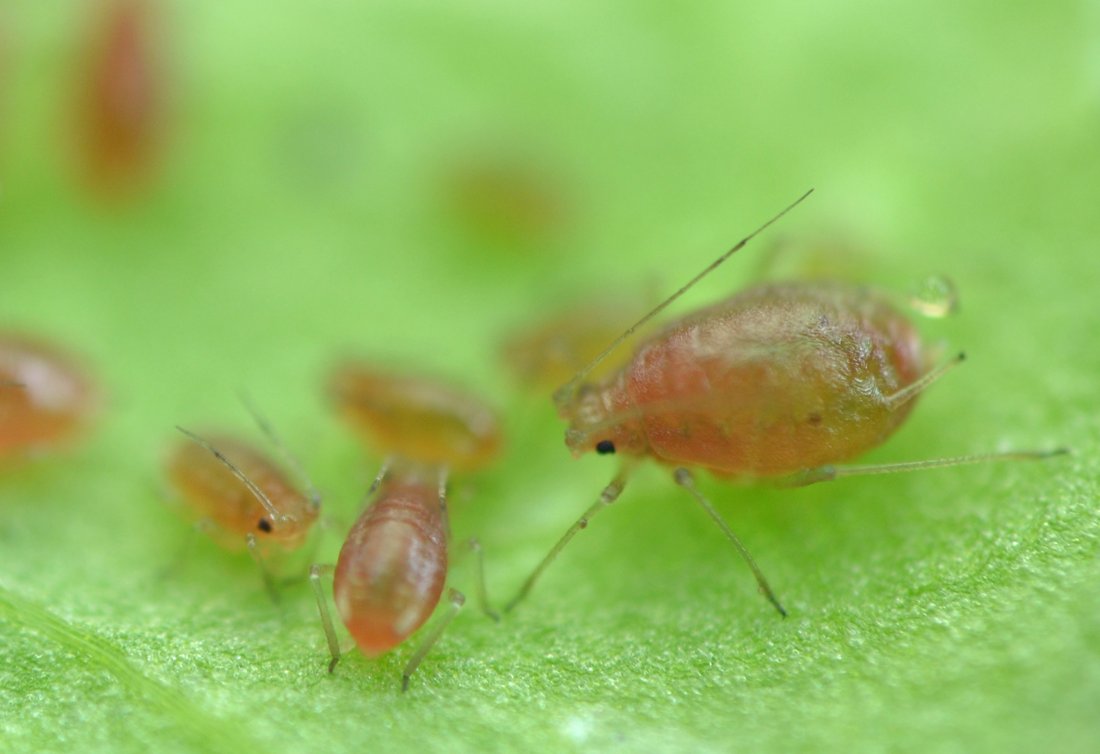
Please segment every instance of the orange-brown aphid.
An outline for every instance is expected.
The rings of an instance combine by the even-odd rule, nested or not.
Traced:
[[[279,597],[265,560],[273,550],[287,552],[300,547],[306,540],[318,516],[321,498],[301,466],[282,444],[269,424],[253,409],[248,407],[260,427],[304,481],[308,492],[302,493],[278,464],[250,443],[229,435],[217,434],[204,437],[177,426],[188,439],[180,441],[166,459],[166,473],[198,520],[221,545],[229,549],[246,546],[259,567],[266,588],[274,601]]]
[[[86,424],[98,402],[98,392],[92,380],[74,358],[49,345],[18,335],[0,334],[0,456],[28,455],[64,442]]]
[[[381,371],[364,362],[349,361],[333,370],[328,381],[328,394],[335,407],[366,441],[380,451],[424,465],[443,467],[453,471],[470,471],[482,468],[494,459],[500,451],[501,431],[495,412],[470,393],[429,378]]]
[[[330,672],[339,660],[340,652],[319,579],[330,570],[334,575],[333,594],[339,615],[363,653],[372,658],[398,646],[431,616],[441,597],[447,576],[449,528],[445,498],[448,470],[474,471],[493,461],[500,447],[500,430],[494,412],[474,396],[429,379],[378,373],[365,364],[346,364],[334,371],[329,383],[330,396],[339,410],[373,446],[391,454],[371,490],[377,495],[350,530],[334,569],[316,564],[310,572],[332,657]],[[466,599],[462,593],[451,589],[449,613],[421,643],[403,672],[403,687]],[[483,608],[491,614],[484,602],[484,579],[479,579]]]
[[[512,332],[503,343],[501,353],[502,361],[520,384],[533,390],[550,390],[568,380],[576,371],[596,358],[605,348],[606,344],[633,322],[634,315],[624,313],[638,310],[643,304],[643,296],[609,296],[604,294],[597,298],[584,299]],[[621,365],[621,361],[608,358],[592,376],[600,377]]]
[[[638,345],[628,365],[596,384],[582,382],[602,359],[641,326],[787,211],[793,204],[718,259],[609,346],[598,358],[554,394],[559,413],[569,424],[565,440],[575,456],[588,451],[626,456],[625,461],[648,457],[675,468],[674,479],[696,499],[750,566],[762,591],[782,615],[786,613],[746,549],[696,487],[689,468],[701,468],[723,477],[781,480],[789,484],[807,484],[855,474],[882,473],[1010,458],[1040,458],[1064,451],[1009,453],[864,467],[835,467],[882,443],[905,420],[917,396],[963,356],[934,369],[915,328],[883,296],[865,288],[824,281],[763,284],[680,319]],[[519,602],[558,553],[597,511],[614,501],[624,488],[629,462],[530,575],[508,608]]]
[[[285,550],[295,549],[304,542],[318,515],[318,505],[310,495],[302,493],[274,461],[251,444],[230,435],[217,434],[201,437],[188,433],[191,439],[181,440],[168,457],[166,467],[169,478],[199,518],[216,525],[216,538],[229,548],[244,547],[252,536],[261,547],[275,545]]]
[[[97,189],[110,194],[129,189],[140,183],[150,169],[159,128],[161,83],[154,59],[150,24],[151,8],[148,0],[111,0],[103,4],[102,27],[89,61],[81,95],[82,155],[90,183]]]

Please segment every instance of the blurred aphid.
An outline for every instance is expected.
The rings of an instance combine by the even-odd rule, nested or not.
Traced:
[[[636,312],[654,303],[643,296],[630,296],[612,293],[577,301],[512,331],[503,342],[500,353],[504,365],[521,385],[533,391],[548,391],[567,381],[576,371],[596,358],[611,340],[628,327],[636,318]],[[616,370],[630,355],[621,351],[602,361],[592,375],[597,378]]]
[[[55,346],[35,341],[23,335],[0,334],[0,457],[30,456],[56,446],[67,440],[88,422],[98,404],[98,390],[90,377],[73,356],[64,353]]]
[[[535,161],[519,155],[499,151],[473,153],[452,163],[442,174],[443,204],[462,229],[477,241],[505,249],[526,251],[544,244],[558,236],[569,221],[569,201],[555,177]]]
[[[146,0],[106,0],[102,4],[86,69],[82,71],[79,113],[79,146],[87,180],[94,191],[111,197],[141,189],[154,166],[161,117],[163,79],[154,54],[151,23],[152,5]]]

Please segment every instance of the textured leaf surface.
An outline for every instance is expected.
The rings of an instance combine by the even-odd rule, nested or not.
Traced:
[[[88,15],[25,1],[4,9],[0,310],[4,323],[56,338],[87,354],[110,394],[100,424],[84,443],[0,478],[0,749],[7,751],[723,751],[1092,751],[1100,734],[1100,527],[1097,515],[1100,350],[1095,285],[1100,167],[1096,14],[1068,5],[938,4],[888,10],[861,4],[561,4],[541,10],[489,0],[460,4],[179,4],[159,6],[170,124],[162,184],[134,204],[105,207],[84,197],[70,175],[70,108]],[[546,398],[520,394],[496,362],[497,343],[516,324],[582,293],[675,288],[721,249],[812,184],[818,193],[771,235],[693,293],[678,312],[725,294],[748,279],[775,238],[846,234],[870,249],[859,275],[897,291],[932,271],[950,274],[963,294],[960,317],[926,325],[930,339],[966,349],[971,359],[927,396],[901,433],[867,460],[908,460],[1013,447],[1072,446],[1068,459],[851,480],[791,492],[702,484],[760,561],[792,615],[777,619],[706,517],[658,469],[648,469],[567,551],[521,609],[497,626],[468,609],[401,695],[398,678],[411,646],[373,663],[353,654],[332,675],[308,587],[293,583],[277,608],[265,596],[252,563],[199,540],[175,567],[189,529],[171,509],[158,466],[175,424],[219,423],[251,431],[234,391],[247,386],[325,490],[330,519],[316,556],[331,560],[379,459],[366,459],[324,405],[318,386],[327,363],[348,349],[411,368],[448,374],[488,394],[508,416],[510,448],[497,469],[455,485],[453,513],[457,537],[481,536],[496,597],[508,595],[612,473],[607,459],[570,460]],[[545,179],[559,207],[545,226],[522,218],[489,226],[449,188],[448,168],[497,147]],[[453,584],[472,592],[470,558],[457,552]]]

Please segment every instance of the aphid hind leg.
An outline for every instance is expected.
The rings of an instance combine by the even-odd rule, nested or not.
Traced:
[[[725,535],[747,564],[754,575],[758,584],[759,589],[776,609],[782,617],[786,617],[788,613],[778,600],[759,567],[745,546],[721,517],[715,508],[696,487],[694,477],[688,469],[680,467],[675,470],[674,477],[676,483],[688,491]]]
[[[247,549],[260,570],[262,580],[266,591],[274,604],[278,605],[280,602],[280,596],[273,576],[264,558],[259,549],[258,543],[255,535],[250,532],[246,536]]]
[[[313,564],[310,569],[309,576],[310,584],[316,599],[319,613],[331,656],[331,660],[328,667],[328,672],[332,673],[340,659],[341,653],[333,623],[321,582],[323,577],[331,575],[334,570],[333,565]]]
[[[612,503],[619,497],[625,485],[627,470],[625,465],[612,481],[604,488],[596,502],[592,504],[576,522],[570,527],[528,577],[518,592],[505,606],[504,612],[510,612],[521,601],[526,597],[544,570],[555,560],[558,555],[577,533],[588,526],[589,522],[598,512]]]
[[[496,622],[500,622],[500,615],[491,607],[489,599],[485,573],[484,556],[483,550],[479,540],[475,537],[469,540],[468,545],[475,555],[476,581],[479,606],[483,613]]]
[[[792,475],[783,480],[783,486],[798,487],[821,482],[832,481],[845,477],[898,473],[948,467],[1006,461],[1017,461],[1040,460],[1069,453],[1070,449],[1062,447],[1049,450],[1027,451],[1012,451],[930,459],[918,461],[883,464],[844,466],[825,466],[807,470]]]
[[[932,369],[913,382],[900,389],[896,392],[885,397],[886,405],[892,410],[896,410],[907,403],[918,395],[956,366],[962,363],[966,358],[965,353],[959,352],[950,360]]]
[[[463,593],[455,589],[451,588],[449,592],[450,607],[420,643],[405,667],[402,674],[402,692],[407,691],[410,679],[423,659],[437,642],[451,622],[465,604],[465,597]]]

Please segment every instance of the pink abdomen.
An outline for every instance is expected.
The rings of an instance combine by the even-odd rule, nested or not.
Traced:
[[[362,652],[369,656],[376,656],[398,645],[425,622],[438,603],[445,581],[447,566],[446,535],[440,513],[436,487],[417,483],[384,483],[377,500],[354,525],[340,553],[334,579],[334,598],[343,621]]]

